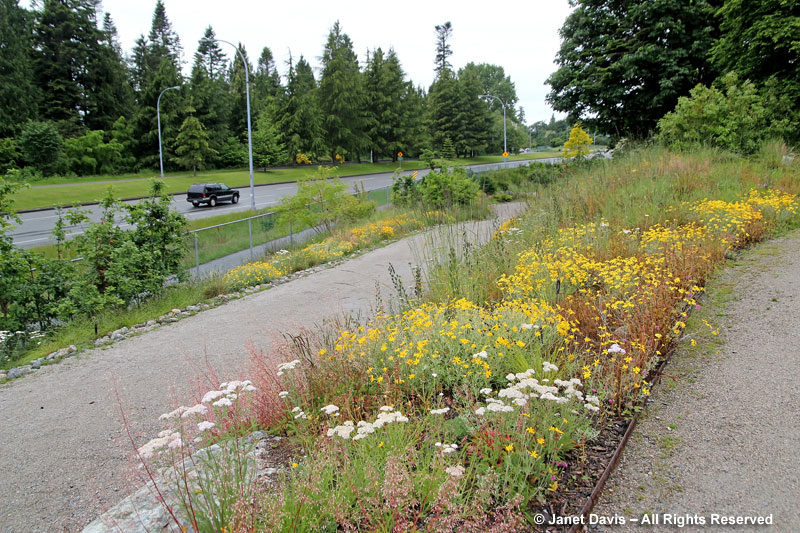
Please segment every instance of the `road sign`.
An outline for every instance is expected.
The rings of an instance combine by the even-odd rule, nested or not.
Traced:
[[[417,177],[417,173],[416,169],[413,173],[413,178],[416,182]]]
[[[398,161],[402,161],[403,159],[403,152],[399,151],[397,155],[398,159]]]

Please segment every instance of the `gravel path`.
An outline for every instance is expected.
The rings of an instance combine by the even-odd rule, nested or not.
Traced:
[[[675,531],[678,527],[663,525],[663,514],[705,518],[705,525],[686,521],[685,531],[762,531],[767,528],[779,531],[800,531],[800,381],[796,378],[800,362],[800,233],[796,232],[744,253],[735,266],[723,272],[713,283],[721,304],[712,304],[717,316],[709,319],[720,331],[720,340],[706,355],[687,341],[681,344],[673,360],[665,368],[664,380],[654,391],[646,417],[636,428],[616,472],[612,476],[594,512],[604,516],[640,517],[644,513],[662,513],[662,523],[647,531]],[[774,526],[724,526],[711,524],[711,513],[732,516],[772,516]],[[623,526],[597,528],[602,531],[629,531],[642,528],[630,523]]]
[[[315,325],[334,313],[367,312],[375,302],[376,283],[380,285],[385,299],[393,291],[387,268],[391,262],[407,284],[412,281],[411,267],[420,251],[435,249],[440,230],[432,230],[365,254],[333,268],[251,295],[136,337],[129,338],[103,350],[93,350],[0,387],[0,532],[76,531],[133,490],[128,459],[131,450],[121,420],[119,404],[123,406],[141,445],[161,429],[157,417],[190,392],[192,381],[202,374],[206,358],[223,380],[239,378],[248,361],[246,344],[268,351],[279,337],[278,333]],[[485,221],[464,226],[474,242],[485,241],[499,222]],[[523,209],[521,204],[499,205],[498,216],[503,220]]]

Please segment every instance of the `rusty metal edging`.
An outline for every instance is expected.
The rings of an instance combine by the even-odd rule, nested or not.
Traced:
[[[610,460],[603,473],[598,480],[592,492],[581,510],[579,515],[584,519],[590,514],[594,506],[598,501],[606,482],[615,469],[618,463],[622,453],[639,419],[640,414],[646,409],[649,401],[649,395],[643,403],[641,410],[634,415],[625,432],[622,439],[612,455]],[[674,350],[670,350],[667,356],[659,364],[653,373],[651,381],[651,386],[657,385],[661,378],[663,370],[670,359]],[[586,527],[582,524],[575,524],[569,529],[569,533],[579,533]]]

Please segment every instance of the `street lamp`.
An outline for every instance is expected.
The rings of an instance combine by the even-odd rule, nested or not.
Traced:
[[[204,38],[199,41],[212,42],[218,41],[233,46],[243,63],[245,69],[246,81],[246,94],[247,116],[248,140],[249,168],[251,202],[251,209],[255,210],[254,176],[253,169],[252,140],[250,103],[249,82],[249,69],[245,58],[237,46],[230,42],[219,39],[214,39]]]
[[[161,97],[166,91],[171,90],[179,90],[180,86],[176,86],[172,87],[169,87],[162,90],[158,97],[157,102],[157,112],[158,134],[159,148],[160,170],[160,175],[163,179],[164,176],[163,165],[162,142],[161,137],[160,112],[160,101]]]
[[[504,130],[504,153],[507,153],[507,148],[506,125],[506,106],[504,102],[498,97],[488,94],[478,96],[484,98],[493,98],[499,100],[503,108]]]

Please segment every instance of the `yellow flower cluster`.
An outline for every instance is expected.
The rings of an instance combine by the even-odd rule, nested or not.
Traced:
[[[376,241],[390,239],[394,237],[396,233],[404,233],[423,228],[424,223],[408,215],[401,215],[395,217],[363,225],[349,230],[345,236],[345,239],[360,247],[366,246]]]
[[[259,261],[240,266],[233,269],[226,274],[224,280],[227,285],[235,289],[262,284],[274,279],[279,278],[287,274],[287,272],[283,271],[272,264],[264,261]]]
[[[582,379],[596,379],[605,384],[617,408],[629,397],[648,393],[647,375],[670,341],[671,335],[679,335],[686,326],[687,309],[694,306],[703,281],[727,250],[765,224],[762,208],[772,215],[797,210],[796,197],[775,191],[752,192],[745,201],[727,202],[707,199],[688,205],[671,220],[644,228],[619,229],[603,221],[560,230],[553,238],[541,241],[519,253],[514,270],[497,281],[504,298],[492,305],[482,305],[463,299],[438,304],[430,302],[397,315],[383,316],[355,331],[341,331],[331,357],[370,358],[369,381],[386,386],[417,387],[433,378],[455,385],[491,386],[497,375],[534,367],[558,354],[561,361],[580,361]],[[508,221],[495,235],[504,235],[517,226],[518,221]]]
[[[275,256],[268,261],[259,261],[238,267],[230,271],[224,278],[225,283],[233,289],[237,289],[265,283],[273,279],[287,275],[293,271],[291,264],[308,265],[319,264],[339,259],[355,250],[362,248],[379,241],[389,239],[424,227],[426,223],[406,214],[358,226],[327,238],[320,242],[310,244],[297,251]]]

